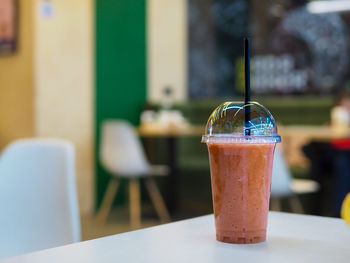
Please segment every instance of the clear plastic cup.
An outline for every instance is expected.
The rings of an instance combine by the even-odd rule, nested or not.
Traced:
[[[225,102],[215,109],[208,120],[205,133],[201,140],[207,144],[209,153],[212,191],[215,218],[216,240],[229,243],[256,243],[265,241],[269,206],[273,157],[275,144],[281,141],[280,137],[277,133],[277,126],[270,112],[263,106],[255,101],[245,105],[243,102]]]

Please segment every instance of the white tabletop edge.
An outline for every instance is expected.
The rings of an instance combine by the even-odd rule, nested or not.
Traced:
[[[173,253],[175,247],[178,253],[173,254],[172,262],[185,261],[195,256],[202,262],[214,262],[211,257],[216,256],[218,260],[226,260],[232,253],[238,257],[250,259],[258,259],[262,262],[300,262],[304,247],[308,248],[314,254],[305,254],[307,261],[301,262],[331,262],[350,262],[350,228],[342,219],[307,215],[301,215],[277,212],[269,212],[268,242],[251,245],[235,245],[222,243],[215,240],[214,218],[212,214],[147,228],[104,237],[59,247],[43,250],[10,258],[0,259],[0,262],[84,262],[108,262],[118,258],[122,262],[126,260],[130,262],[162,262],[166,254]],[[142,257],[131,253],[126,253],[137,249]],[[196,251],[203,249],[202,255],[197,255]],[[283,261],[279,261],[285,257],[288,257]],[[160,251],[156,251],[158,246]],[[70,258],[65,257],[70,254]]]

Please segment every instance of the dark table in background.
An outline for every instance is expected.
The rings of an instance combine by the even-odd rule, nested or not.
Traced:
[[[166,184],[165,202],[170,212],[175,211],[178,207],[178,186],[179,188],[178,179],[178,171],[177,148],[177,139],[181,137],[188,136],[195,136],[202,135],[204,131],[205,127],[201,125],[187,125],[170,125],[166,126],[156,125],[142,125],[139,127],[137,129],[139,135],[144,138],[162,138],[166,139],[168,153],[168,157],[167,164],[169,166],[170,172]]]

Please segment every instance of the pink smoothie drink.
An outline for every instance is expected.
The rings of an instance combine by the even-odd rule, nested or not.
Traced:
[[[273,156],[275,144],[219,144],[209,143],[208,146],[210,161],[211,176],[214,210],[217,240],[230,243],[253,243],[265,241],[266,237],[267,216],[269,205],[271,178]]]
[[[254,125],[256,130],[252,129],[253,135],[245,136],[242,125],[239,125],[240,121],[240,117],[244,112],[244,106],[231,109],[231,113],[229,107],[218,107],[209,119],[207,126],[207,134],[203,136],[203,141],[207,142],[210,163],[211,181],[216,231],[216,240],[229,243],[256,243],[265,241],[268,217],[273,159],[275,145],[280,139],[277,133],[273,118],[266,108],[259,104],[255,104],[258,110],[252,110],[253,116],[253,120],[259,124]],[[221,131],[218,135],[214,132]]]

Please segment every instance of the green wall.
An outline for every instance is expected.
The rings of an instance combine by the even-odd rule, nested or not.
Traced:
[[[128,120],[134,124],[138,124],[141,109],[146,99],[146,0],[95,0],[96,9],[96,65],[95,106],[95,158],[96,200],[96,207],[98,207],[102,199],[106,187],[109,180],[109,176],[101,167],[98,156],[99,148],[101,122],[105,119],[110,118],[118,118]]]

